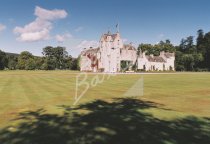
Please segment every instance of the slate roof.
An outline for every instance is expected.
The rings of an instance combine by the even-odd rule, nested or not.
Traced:
[[[162,57],[158,56],[152,56],[148,55],[145,57],[149,60],[147,61],[154,62],[166,62]]]
[[[174,56],[174,53],[165,52],[167,53],[164,54],[166,58],[169,58]]]

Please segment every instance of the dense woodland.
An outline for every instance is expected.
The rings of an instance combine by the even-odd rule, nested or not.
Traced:
[[[203,30],[197,30],[197,37],[190,36],[182,39],[179,46],[175,46],[171,44],[170,40],[160,41],[159,43],[154,45],[150,44],[140,44],[137,51],[138,55],[142,51],[146,51],[147,54],[159,55],[161,51],[171,52],[175,52],[176,58],[175,64],[176,68],[176,71],[210,71],[210,32],[204,34]],[[79,70],[79,58],[74,58],[70,55],[68,53],[64,47],[54,47],[48,46],[43,49],[43,57],[33,56],[30,52],[24,51],[18,55],[19,54],[6,53],[0,50],[0,70],[8,69],[13,70],[19,69],[20,70],[53,70],[57,69],[64,70]]]
[[[138,55],[140,51],[140,50],[144,51],[148,54],[152,54],[156,55],[156,56],[160,54],[160,51],[173,52],[175,52],[176,57],[175,62],[176,71],[209,71],[210,69],[210,32],[206,33],[204,33],[202,29],[197,31],[197,36],[194,38],[193,36],[189,36],[185,38],[182,39],[179,46],[175,46],[171,44],[170,40],[162,41],[155,45],[147,44],[140,44],[138,48]]]
[[[33,56],[30,52],[26,51],[21,52],[18,56],[17,54],[6,53],[2,51],[0,51],[0,68],[1,70],[5,69],[14,70],[18,69],[21,70],[53,70],[57,69],[64,70],[77,70],[79,69],[78,60],[77,58],[73,58],[70,54],[69,56],[68,53],[64,47],[54,47],[48,46],[44,48],[43,49],[43,53],[42,51],[43,57]]]

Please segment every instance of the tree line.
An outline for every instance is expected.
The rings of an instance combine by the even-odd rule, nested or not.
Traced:
[[[153,54],[157,57],[161,51],[170,52],[175,52],[175,67],[176,71],[210,71],[210,32],[204,33],[201,29],[197,31],[197,37],[190,36],[183,38],[178,46],[174,46],[168,39],[164,41],[160,41],[159,43],[154,45],[150,44],[141,44],[138,46],[137,53],[139,55],[141,51],[146,51],[146,54]],[[6,69],[13,70],[19,69],[22,70],[53,70],[58,69],[63,70],[67,69],[72,70],[79,70],[79,58],[74,58],[66,51],[65,47],[56,47],[48,46],[43,48],[42,57],[34,56],[28,51],[24,51],[19,54],[14,54],[6,53],[0,50],[0,70]]]
[[[0,70],[8,69],[11,70],[17,70],[15,69],[24,70],[57,70],[55,69],[64,70],[79,70],[79,64],[78,58],[74,58],[70,55],[68,53],[64,47],[57,46],[59,47],[46,46],[48,47],[43,48],[43,53],[42,51],[43,56],[41,57],[32,55],[30,52],[26,51],[21,52],[19,55],[17,54],[6,53],[0,50]]]
[[[196,42],[195,41],[193,36],[189,36],[185,38],[183,38],[178,46],[174,46],[170,41],[171,40],[161,41],[157,44],[154,45],[150,44],[139,44],[137,52],[139,56],[140,51],[146,51],[146,54],[153,54],[157,57],[159,55],[161,51],[170,52],[175,52],[175,67],[176,71],[210,71],[210,32],[206,33],[204,33],[201,29],[197,31]]]

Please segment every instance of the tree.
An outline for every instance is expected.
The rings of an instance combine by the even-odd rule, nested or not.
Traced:
[[[29,52],[28,51],[25,51],[21,52],[21,53],[18,57],[18,68],[22,70],[25,70],[29,68],[30,67],[29,64],[32,64],[32,60],[30,59],[33,59],[33,55]],[[29,61],[31,62],[28,62]]]
[[[137,52],[138,56],[140,54],[140,50],[143,52],[147,52],[147,54],[149,54],[153,53],[153,45],[149,44],[143,44],[143,43],[139,45]]]
[[[13,70],[17,69],[18,59],[18,57],[13,55],[9,55],[7,56],[8,62],[8,68],[9,70]]]
[[[202,45],[202,53],[204,57],[203,67],[204,66],[206,68],[210,69],[210,32],[209,32],[205,34],[204,39]]]
[[[72,69],[73,65],[74,67],[73,61],[74,63],[72,56],[68,56],[64,59],[63,63],[64,61],[64,68],[67,69]]]
[[[44,62],[41,67],[42,70],[55,70],[56,66],[55,67],[56,61],[54,58],[50,58],[48,57],[44,59]]]
[[[194,61],[195,65],[193,66],[197,66],[194,68],[199,68],[200,65],[199,65],[202,61],[203,63],[204,58],[202,54],[203,53],[195,53],[194,55],[193,53]]]
[[[44,57],[34,57],[35,67],[35,69],[40,70],[44,62]]]
[[[68,59],[68,54],[65,47],[59,47],[61,46],[55,47],[48,46],[44,48],[43,47],[43,52],[42,52],[46,59],[45,62],[44,66],[45,65],[46,67],[44,68],[49,67],[51,69],[65,69],[65,65],[64,62],[67,57]]]
[[[72,65],[71,69],[74,70],[79,70],[80,69],[79,60],[80,62],[80,57],[76,58],[73,58],[72,61]]]
[[[7,65],[8,61],[7,60],[6,53],[0,50],[0,70],[3,70]]]
[[[146,52],[147,55],[153,54],[153,55],[157,56],[159,55],[161,51],[170,52],[175,52],[176,49],[175,48],[170,42],[171,41],[167,39],[166,41],[161,41],[157,44],[153,45],[149,44],[140,44],[137,51],[138,56],[140,53],[140,49],[142,52]]]
[[[176,52],[175,59],[175,66],[177,71],[184,71],[185,69],[183,58],[183,53],[182,52],[177,50]]]
[[[204,46],[204,33],[202,29],[201,29],[197,31],[197,40],[196,38],[197,44],[197,48],[198,52],[203,52]]]
[[[185,52],[183,53],[188,53],[188,54],[196,52],[196,46],[194,45],[193,36],[190,36],[185,39],[182,39],[180,45],[180,51]]]
[[[202,30],[198,30],[198,35],[196,40],[198,44],[194,45],[193,36],[190,36],[185,39],[182,39],[180,44],[179,47],[176,47],[176,66],[177,70],[181,70],[192,71],[198,70],[201,68],[201,64],[202,64],[204,60],[204,56],[201,49],[203,49],[205,40],[204,39],[203,31]]]
[[[25,66],[25,70],[34,70],[36,68],[35,61],[33,58],[31,58],[27,60]]]

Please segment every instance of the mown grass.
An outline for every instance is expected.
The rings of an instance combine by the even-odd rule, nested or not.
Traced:
[[[138,98],[151,101],[164,105],[166,108],[174,110],[166,113],[158,110],[152,109],[148,110],[158,117],[165,117],[169,118],[184,115],[210,116],[210,73],[179,73],[177,74],[169,74],[147,75],[105,75],[101,74],[97,75],[92,74],[88,74],[87,79],[83,82],[88,82],[90,87],[83,97],[80,100],[78,104],[80,103],[92,101],[95,99],[111,100],[113,98],[123,97],[123,94],[139,79],[143,76],[144,82],[144,96]],[[0,73],[0,113],[1,117],[0,122],[1,122],[0,127],[4,123],[8,123],[8,120],[20,112],[27,110],[35,109],[40,107],[44,107],[49,110],[56,110],[57,105],[72,105],[74,102],[76,82],[76,77],[80,73],[72,71],[5,71]],[[96,85],[95,87],[91,87],[91,81],[95,80],[96,76],[101,80],[104,78],[103,82]],[[85,90],[86,85],[82,85],[78,87],[79,89],[79,94]],[[80,75],[80,80],[84,79],[84,75]]]
[[[161,107],[151,107],[146,109],[139,106],[138,111],[141,113],[146,113],[152,115],[152,116],[161,120],[171,120],[189,117],[195,117],[201,120],[201,121],[210,117],[210,73],[182,73],[162,74],[152,75],[148,74],[140,75],[142,74],[134,75],[114,75],[92,74],[88,73],[86,81],[90,87],[77,104],[77,106],[83,104],[101,100],[102,101],[110,103],[114,102],[117,98],[126,98],[123,94],[138,80],[143,77],[144,81],[144,96],[135,97],[135,99],[142,101],[155,103]],[[22,120],[17,119],[20,113],[42,109],[46,110],[45,113],[61,115],[63,111],[60,106],[68,106],[72,107],[75,100],[76,77],[80,74],[78,72],[70,71],[2,71],[0,74],[0,128],[17,126]],[[91,86],[91,82],[94,85],[98,77],[101,81],[104,77],[104,81],[94,86]],[[85,85],[79,87],[79,93],[85,90]],[[81,113],[86,113],[85,110],[77,109],[76,112]],[[80,79],[85,78],[81,76]]]

